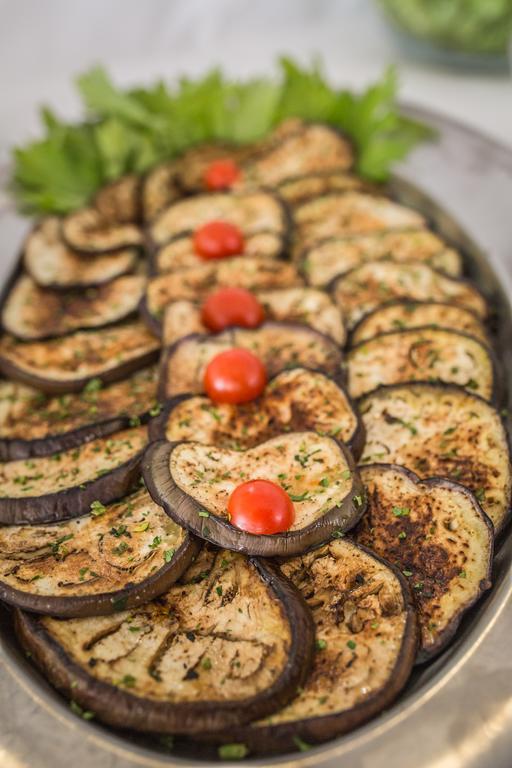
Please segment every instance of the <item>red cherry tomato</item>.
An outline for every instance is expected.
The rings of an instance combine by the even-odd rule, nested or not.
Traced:
[[[249,328],[254,328],[260,325],[264,319],[264,311],[262,305],[254,295],[246,289],[233,287],[234,288],[222,288],[214,292],[207,298],[202,307],[202,322],[210,331],[219,332],[228,327],[237,326]]]
[[[204,376],[204,388],[210,399],[217,403],[225,403],[236,404],[248,402],[259,396],[264,390],[267,379],[265,368],[261,360],[248,350],[241,348],[232,348],[216,355],[207,365]]]
[[[209,164],[204,173],[204,182],[206,187],[211,191],[216,191],[228,189],[240,178],[240,170],[234,161],[229,158],[214,160]]]
[[[273,534],[289,530],[295,518],[295,512],[293,504],[289,496],[278,484],[265,480],[257,479],[248,481],[235,488],[228,501],[228,511],[231,523],[239,529],[256,534]]]
[[[195,231],[193,239],[195,252],[204,259],[218,259],[232,256],[243,253],[244,247],[244,239],[242,234],[238,227],[228,222],[218,220],[209,222],[200,227]]]

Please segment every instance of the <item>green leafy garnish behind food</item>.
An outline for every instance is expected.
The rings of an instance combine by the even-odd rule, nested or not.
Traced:
[[[151,87],[123,90],[115,86],[102,68],[96,67],[78,78],[77,85],[86,113],[86,121],[75,125],[62,122],[48,108],[42,111],[45,138],[14,149],[11,188],[20,211],[27,213],[66,213],[88,203],[101,185],[128,172],[142,173],[159,162],[170,159],[192,144],[219,139],[244,144],[259,139],[285,118],[295,116],[314,121],[324,121],[342,130],[353,140],[357,150],[357,170],[362,176],[379,181],[385,180],[393,164],[405,156],[415,144],[429,135],[427,128],[400,116],[396,104],[397,80],[394,70],[388,70],[381,80],[360,94],[334,89],[326,80],[319,66],[303,68],[288,58],[281,60],[279,76],[234,83],[215,69],[199,80],[183,79],[172,89],[161,81]]]

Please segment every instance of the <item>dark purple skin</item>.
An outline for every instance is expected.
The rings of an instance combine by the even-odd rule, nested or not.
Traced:
[[[333,376],[323,372],[319,372],[324,376],[334,382],[339,389],[342,390],[357,419],[357,425],[353,434],[350,439],[344,442],[349,449],[356,460],[360,458],[365,444],[365,427],[359,412],[346,390],[342,372]],[[148,432],[150,442],[166,439],[166,425],[172,411],[183,401],[201,395],[189,394],[183,394],[174,397],[167,401],[160,414],[155,418],[150,421]],[[275,379],[275,375],[270,381],[271,382]]]
[[[173,520],[199,537],[216,545],[252,556],[269,557],[300,555],[310,548],[326,543],[337,532],[345,532],[357,524],[365,509],[364,487],[357,472],[353,458],[343,443],[331,438],[338,445],[346,460],[351,473],[352,487],[340,506],[325,512],[321,518],[300,530],[262,536],[241,530],[230,524],[227,520],[212,514],[207,517],[199,516],[204,507],[176,485],[170,472],[169,463],[172,452],[179,443],[171,443],[164,441],[152,443],[146,450],[143,461],[143,475],[147,488],[155,503],[159,504]]]
[[[403,642],[393,671],[387,684],[364,701],[348,710],[324,716],[313,717],[278,724],[255,727],[250,724],[227,732],[204,736],[204,741],[211,743],[242,743],[246,745],[250,753],[255,755],[278,754],[297,751],[299,740],[311,746],[317,745],[347,733],[362,725],[392,704],[408,681],[415,660],[419,636],[416,612],[412,596],[408,583],[399,570],[370,550],[358,544],[360,549],[388,567],[392,571],[401,584],[407,616]]]
[[[314,626],[310,612],[302,596],[273,563],[251,558],[251,562],[261,578],[282,605],[284,617],[291,629],[291,641],[288,659],[280,676],[269,688],[244,700],[219,702],[215,701],[172,703],[140,698],[116,686],[99,681],[78,665],[50,635],[35,616],[16,609],[15,622],[17,637],[34,662],[56,688],[87,710],[93,711],[98,719],[114,727],[127,728],[149,733],[180,733],[194,735],[232,728],[262,717],[286,705],[293,697],[297,688],[305,682],[312,662],[314,650]]]
[[[36,497],[12,498],[0,498],[0,524],[13,525],[28,525],[57,522],[68,519],[78,517],[89,512],[91,503],[96,500],[106,505],[125,496],[135,485],[140,477],[140,471],[144,450],[142,450],[130,459],[110,472],[78,486],[74,486],[58,492]]]
[[[503,371],[497,360],[494,350],[490,345],[484,343],[472,335],[461,331],[457,331],[453,329],[439,327],[434,325],[428,325],[407,329],[400,329],[384,332],[375,336],[370,339],[364,340],[351,347],[348,354],[366,344],[373,339],[384,338],[391,335],[403,334],[413,332],[420,332],[431,329],[458,335],[463,338],[470,339],[481,347],[489,357],[491,363],[492,373],[492,390],[490,402],[495,405],[499,405],[503,398],[504,392]],[[451,384],[440,379],[436,380],[441,384]]]
[[[429,661],[440,654],[452,640],[466,611],[472,607],[492,585],[492,569],[494,553],[494,527],[491,520],[483,510],[473,493],[467,488],[459,483],[440,476],[434,476],[423,479],[407,468],[399,465],[386,463],[371,463],[362,468],[374,468],[386,470],[392,470],[403,475],[415,484],[421,484],[432,488],[439,487],[451,489],[463,494],[470,500],[491,534],[491,544],[488,555],[487,575],[485,579],[480,582],[480,590],[471,602],[465,605],[452,619],[436,643],[427,651],[419,650],[416,660],[416,664],[421,664]],[[357,529],[351,533],[350,538],[357,543]],[[387,563],[396,570],[396,566]],[[388,563],[385,559],[381,557],[382,561]],[[378,557],[372,550],[368,550]],[[364,549],[363,545],[358,545]]]
[[[188,533],[185,539],[174,555],[170,563],[165,564],[152,575],[140,583],[129,582],[125,588],[113,592],[78,596],[48,596],[36,595],[21,591],[0,582],[0,599],[16,608],[40,614],[63,618],[81,618],[92,616],[110,615],[119,611],[138,607],[152,600],[167,591],[172,584],[177,581],[195,558],[201,547],[200,541]]]

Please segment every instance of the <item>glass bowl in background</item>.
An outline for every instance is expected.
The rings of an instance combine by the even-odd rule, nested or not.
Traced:
[[[471,69],[504,71],[508,69],[507,49],[512,32],[512,0],[379,0],[397,41],[406,54],[424,61]]]

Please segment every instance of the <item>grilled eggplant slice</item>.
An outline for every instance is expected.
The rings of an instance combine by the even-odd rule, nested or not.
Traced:
[[[294,214],[296,247],[304,248],[321,240],[335,236],[344,236],[390,230],[425,227],[425,219],[416,211],[394,202],[385,197],[356,192],[332,193],[306,203],[296,208]]]
[[[197,194],[206,191],[204,179],[205,172],[212,162],[219,160],[229,159],[240,165],[255,149],[249,145],[238,146],[224,142],[205,143],[194,146],[184,152],[180,157],[176,176],[177,184],[182,192],[188,194]]]
[[[420,328],[387,332],[354,346],[347,356],[348,386],[351,397],[358,398],[381,385],[405,383],[411,381],[438,381],[457,384],[477,393],[486,400],[496,400],[498,395],[496,369],[491,350],[478,340],[468,335],[445,329],[424,327]]]
[[[441,476],[460,483],[472,491],[498,531],[508,519],[511,499],[511,478],[509,450],[505,431],[498,412],[480,397],[454,385],[440,385],[424,383],[382,387],[362,399],[359,404],[367,435],[366,445],[361,462],[365,464],[379,462],[399,464],[417,473],[420,477]]]
[[[141,178],[135,174],[128,174],[106,185],[98,191],[94,199],[94,206],[104,221],[123,224],[137,222],[141,219]]]
[[[307,675],[313,655],[314,629],[310,614],[301,596],[273,565],[225,551],[215,551],[205,548],[179,581],[160,597],[146,605],[105,618],[68,619],[38,618],[17,611],[16,624],[18,637],[35,662],[55,686],[85,709],[93,711],[98,719],[114,726],[148,732],[201,734],[235,726],[268,714],[288,702]]]
[[[304,324],[330,337],[340,346],[346,342],[346,332],[341,312],[333,303],[328,294],[315,289],[298,287],[280,290],[257,292],[257,296],[264,308],[266,319]],[[202,324],[200,305],[192,302],[178,301],[170,304],[165,308],[163,324],[163,344],[172,344],[190,333],[208,333],[208,329]]]
[[[155,273],[160,274],[205,264],[203,259],[195,253],[193,242],[193,238],[189,236],[178,236],[157,249],[153,257],[153,267]],[[269,231],[263,231],[245,236],[244,254],[245,258],[263,258],[274,259],[282,256],[285,246],[285,240],[282,234]]]
[[[182,528],[172,521],[144,490],[140,490],[109,506],[95,504],[91,513],[64,523],[48,525],[6,526],[0,528],[0,596],[2,600],[23,609],[60,617],[102,616],[137,606],[162,594],[181,576],[199,550],[199,544]]]
[[[290,207],[294,208],[306,202],[333,192],[343,192],[357,190],[368,190],[368,185],[360,178],[351,174],[335,171],[306,175],[289,179],[278,185],[277,190],[280,196]]]
[[[206,264],[156,277],[149,281],[144,299],[141,304],[141,310],[144,318],[154,332],[160,333],[160,324],[164,309],[169,303],[179,301],[201,301],[211,292],[220,286],[241,287],[254,291],[287,288],[303,285],[303,281],[294,266],[288,263],[261,258],[238,257],[215,263]]]
[[[260,145],[259,154],[252,161],[245,164],[242,184],[275,187],[287,179],[326,172],[346,172],[352,167],[354,160],[353,147],[347,139],[331,127],[321,124],[295,125],[290,122],[289,127],[284,124],[265,142]]]
[[[250,350],[260,357],[267,370],[267,375],[271,377],[288,368],[301,367],[320,370],[330,375],[338,374],[341,363],[341,352],[333,340],[305,326],[274,322],[268,322],[255,329],[232,328],[216,335],[192,335],[183,339],[163,352],[161,363],[160,395],[162,400],[171,398],[180,394],[198,394],[203,392],[203,378],[206,365],[218,353],[233,347],[242,347]]]
[[[369,261],[387,260],[398,263],[409,262],[424,263],[451,276],[458,277],[462,272],[462,260],[460,254],[454,249],[447,246],[437,235],[425,229],[413,229],[402,231],[389,231],[345,237],[330,237],[308,248],[301,256],[301,267],[307,277],[308,283],[314,286],[325,286],[335,277],[345,273]]]
[[[367,490],[368,506],[364,516],[353,535],[356,542],[366,546],[399,568],[410,581],[417,609],[421,635],[419,660],[424,661],[439,653],[452,638],[465,611],[476,602],[484,590],[490,588],[493,550],[493,526],[472,494],[466,489],[452,481],[435,478],[422,481],[412,472],[396,466],[376,464],[361,468],[361,476]]]
[[[214,406],[206,396],[179,396],[168,403],[159,416],[150,423],[150,440],[166,439],[170,442],[193,441],[235,450],[245,450],[280,434],[289,432],[314,431],[320,434],[334,436],[345,443],[356,457],[360,456],[364,443],[364,433],[361,420],[340,382],[317,371],[296,368],[290,371],[283,371],[271,380],[262,396],[254,401],[242,405],[221,404]]]
[[[303,595],[311,608],[316,628],[317,646],[312,673],[294,700],[285,708],[265,719],[226,734],[225,740],[244,743],[252,753],[276,753],[296,750],[299,745],[320,743],[354,729],[390,705],[407,682],[415,658],[417,643],[417,624],[415,611],[407,584],[398,571],[375,555],[346,540],[336,540],[321,548],[284,562],[282,570]]]
[[[470,335],[484,343],[488,342],[486,331],[479,317],[471,311],[459,306],[443,302],[411,302],[403,301],[390,303],[379,307],[362,318],[353,330],[351,336],[351,343],[355,345],[386,332],[416,328],[427,326],[449,329]]]
[[[144,457],[143,470],[147,487],[153,498],[174,520],[202,538],[215,544],[248,554],[270,557],[299,554],[322,543],[354,526],[364,509],[363,488],[350,453],[344,445],[333,438],[310,432],[297,432],[276,437],[243,452],[193,442],[169,443],[163,441],[151,444]],[[229,522],[227,507],[229,496],[240,483],[251,478],[267,479],[282,486],[295,504],[295,520],[289,531],[270,535],[258,535],[238,529]]]
[[[157,360],[161,344],[147,329],[142,321],[136,320],[103,329],[88,331],[80,331],[66,337],[34,342],[21,342],[12,337],[4,335],[0,340],[0,370],[4,375],[36,387],[45,393],[56,394],[81,391],[91,379],[100,379],[104,384],[117,381]]]
[[[147,427],[141,426],[115,432],[108,437],[100,437],[75,448],[44,457],[16,460],[0,464],[0,524],[11,524],[53,522],[85,514],[93,501],[108,503],[121,497],[132,488],[140,475],[139,469],[143,451],[147,442]]]
[[[226,220],[235,225],[247,236],[262,232],[272,232],[284,236],[288,229],[288,221],[286,211],[283,204],[275,194],[259,191],[232,194],[224,193],[199,195],[174,203],[161,213],[149,227],[150,237],[156,245],[160,245],[179,235],[189,234],[208,222],[214,220]]]
[[[65,289],[94,287],[103,284],[132,271],[137,266],[137,249],[127,249],[99,256],[94,259],[74,251],[65,244],[61,237],[60,220],[56,217],[49,217],[42,220],[28,237],[24,247],[23,264],[30,277],[42,288]]]
[[[179,161],[173,161],[161,164],[152,169],[145,177],[142,182],[141,195],[142,213],[144,222],[148,223],[154,220],[160,213],[181,196],[176,179],[176,173],[179,166]]]
[[[447,301],[472,311],[482,318],[487,315],[486,301],[474,286],[463,280],[451,278],[422,263],[409,263],[399,264],[387,261],[375,261],[366,263],[335,279],[332,285],[332,294],[343,312],[349,328],[353,327],[363,316],[380,306],[394,300],[431,301]]]
[[[142,421],[159,412],[157,400],[157,368],[152,366],[135,373],[125,380],[103,387],[100,380],[91,380],[81,393],[56,396],[47,396],[35,389],[12,382],[0,382],[0,460],[24,459],[37,456],[47,456],[54,453],[76,447],[95,438],[102,437]]]
[[[92,255],[134,247],[141,247],[143,243],[143,237],[141,229],[133,223],[117,223],[104,218],[96,208],[85,208],[69,214],[62,221],[62,237],[69,247],[79,252]]]
[[[4,330],[22,340],[32,341],[61,336],[81,329],[102,327],[124,319],[135,313],[144,291],[146,279],[141,275],[129,275],[121,276],[103,285],[85,290],[75,290],[55,291],[38,286],[28,275],[21,275],[15,282],[4,303],[1,317]]]

